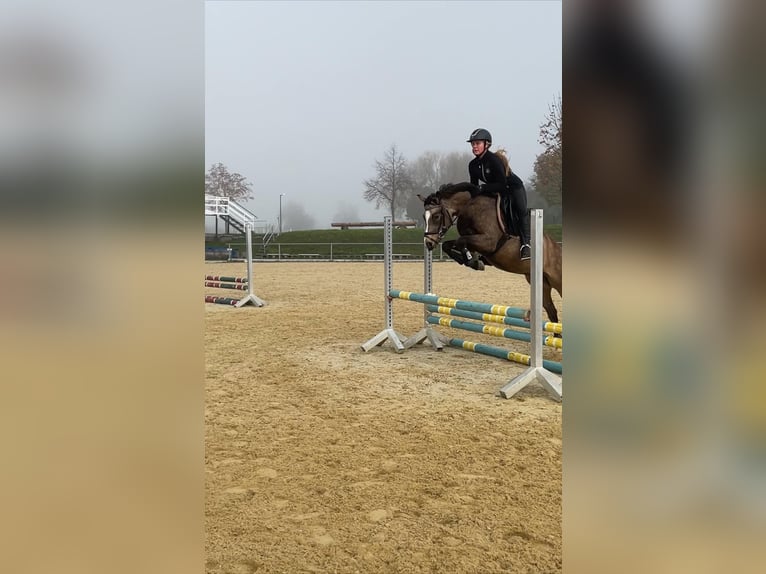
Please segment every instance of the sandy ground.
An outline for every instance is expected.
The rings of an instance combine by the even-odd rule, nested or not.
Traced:
[[[359,347],[384,327],[383,263],[255,263],[255,293],[268,302],[268,307],[235,309],[206,303],[206,573],[440,573],[561,572],[561,406],[535,383],[508,401],[497,396],[498,389],[525,368],[517,364],[452,348],[437,352],[425,344],[397,355],[388,344],[365,353]],[[434,264],[434,292],[443,296],[527,307],[529,292],[524,278],[491,269],[479,273],[448,262]],[[422,305],[397,300],[394,305],[394,328],[409,336],[422,327]],[[394,288],[423,292],[423,263],[395,263]],[[528,352],[528,344],[452,330],[454,336]],[[245,276],[244,263],[206,264],[209,274]],[[546,348],[545,357],[560,360],[560,351]],[[206,293],[236,296],[233,292],[206,288]]]

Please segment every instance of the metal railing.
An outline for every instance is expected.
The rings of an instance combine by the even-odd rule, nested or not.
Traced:
[[[333,242],[321,243],[276,243],[272,242],[253,249],[253,260],[268,261],[374,261],[383,259],[384,247],[383,242],[367,243]],[[423,242],[414,243],[394,243],[393,258],[399,260],[423,261]],[[225,245],[232,250],[232,259],[243,259],[242,252],[243,242],[230,242]],[[440,244],[433,254],[433,259],[440,260],[445,258]]]
[[[243,224],[249,224],[252,228],[256,222],[256,216],[251,212],[242,206],[234,200],[227,197],[214,196],[205,194],[205,215],[211,215],[215,216],[228,215]]]

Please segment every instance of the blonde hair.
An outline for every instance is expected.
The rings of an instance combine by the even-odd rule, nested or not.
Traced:
[[[509,161],[506,150],[503,148],[499,148],[495,153],[500,159],[504,167],[505,173],[506,176],[510,176],[512,172],[509,163]]]

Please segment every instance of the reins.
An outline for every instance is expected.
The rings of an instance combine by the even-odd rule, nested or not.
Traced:
[[[437,242],[440,242],[448,231],[455,223],[457,220],[457,216],[452,216],[447,208],[443,205],[439,205],[440,210],[447,216],[442,219],[445,221],[449,221],[449,224],[447,225],[442,224],[437,232],[432,232],[424,231],[424,237],[428,237],[437,236]]]

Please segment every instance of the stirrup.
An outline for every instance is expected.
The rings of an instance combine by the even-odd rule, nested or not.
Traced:
[[[529,244],[523,244],[520,248],[520,258],[522,261],[531,259],[531,248]]]

